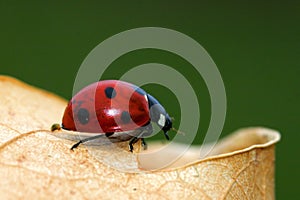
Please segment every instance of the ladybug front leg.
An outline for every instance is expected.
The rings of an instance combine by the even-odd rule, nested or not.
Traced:
[[[134,150],[133,145],[141,138],[137,137],[134,137],[130,140],[129,145],[129,149],[132,153],[133,152],[133,148]]]
[[[144,138],[141,138],[143,148],[145,149],[143,150],[147,150],[147,144]]]
[[[151,123],[148,123],[148,124],[140,128],[141,132],[142,133],[137,134],[137,136],[135,136],[130,140],[129,145],[129,149],[132,153],[133,149],[133,145],[140,139],[142,140],[142,145],[145,151],[147,149],[147,145],[145,140],[144,137],[146,137],[152,134],[153,130]]]
[[[147,149],[147,145],[145,139],[144,138],[134,137],[130,140],[129,145],[129,149],[132,153],[133,151],[133,146],[140,138],[142,142],[142,145],[145,151]]]

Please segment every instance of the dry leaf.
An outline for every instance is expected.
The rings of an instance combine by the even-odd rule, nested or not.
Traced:
[[[10,140],[20,135],[20,131],[19,133],[18,131],[11,128],[5,125],[0,124],[0,145],[1,145]]]
[[[127,151],[127,142],[98,146],[82,146],[74,151],[69,150],[73,142],[56,136],[63,136],[62,132],[52,133],[48,130],[52,123],[60,121],[66,102],[55,96],[8,77],[0,77],[0,85],[1,91],[0,100],[1,106],[0,123],[0,174],[1,178],[0,191],[1,199],[25,198],[52,199],[144,199],[274,199],[274,145],[281,137],[278,133],[269,129],[259,128],[252,128],[241,130],[218,143],[209,156],[199,159],[199,147],[192,146],[180,159],[161,170],[152,171],[170,152],[153,157],[149,160],[144,154],[133,154]],[[164,147],[157,144],[149,145],[148,154]],[[173,153],[181,149],[180,144],[172,144]]]
[[[0,106],[0,123],[12,128],[20,132],[26,132],[39,129],[48,129],[54,123],[61,119],[64,109],[67,103],[65,100],[50,93],[36,88],[28,85],[16,79],[10,77],[4,76],[0,76]]]

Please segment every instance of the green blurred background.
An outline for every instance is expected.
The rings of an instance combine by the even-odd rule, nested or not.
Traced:
[[[181,32],[191,37],[200,43],[209,53],[217,65],[223,78],[226,89],[228,103],[226,120],[222,135],[223,136],[241,127],[252,126],[266,126],[279,130],[282,134],[282,140],[277,146],[276,177],[276,193],[278,199],[294,198],[299,195],[298,182],[300,178],[299,167],[299,143],[300,135],[297,130],[299,123],[299,110],[300,93],[299,89],[300,61],[300,4],[295,1],[213,1],[209,3],[201,1],[150,1],[142,3],[141,1],[66,1],[62,2],[46,1],[0,1],[0,42],[1,48],[0,73],[12,76],[34,85],[53,92],[68,99],[72,96],[73,84],[77,71],[85,57],[94,47],[107,38],[122,31],[133,28],[150,26],[170,28]],[[141,50],[124,55],[114,62],[106,72],[103,78],[118,78],[130,68],[143,63],[156,62],[161,63],[174,67],[188,78],[198,94],[201,110],[201,121],[198,136],[195,143],[201,140],[208,126],[210,115],[210,100],[206,86],[201,77],[193,77],[194,72],[189,64],[183,59],[173,54],[158,50]],[[175,117],[177,124],[180,119],[179,105],[173,93],[162,86],[151,84],[144,87],[149,93],[154,94],[165,106],[171,115]]]

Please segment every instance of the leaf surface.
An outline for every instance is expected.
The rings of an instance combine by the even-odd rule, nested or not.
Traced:
[[[179,159],[162,169],[154,171],[161,161],[165,159],[172,153],[180,152],[183,147],[178,144],[172,144],[170,150],[155,156],[148,156],[153,152],[158,151],[165,146],[158,143],[150,145],[148,150],[140,154],[127,152],[127,142],[98,146],[81,146],[73,151],[69,150],[74,141],[56,137],[65,132],[50,132],[49,127],[54,123],[60,122],[62,114],[66,105],[66,101],[49,93],[27,85],[12,78],[1,76],[0,81],[0,112],[0,174],[1,178],[0,191],[0,199],[32,198],[39,199],[149,199],[274,199],[274,144],[280,139],[280,135],[275,131],[263,128],[250,128],[237,131],[217,144],[208,156],[199,158],[199,146],[193,146]],[[135,146],[139,152],[140,143]]]

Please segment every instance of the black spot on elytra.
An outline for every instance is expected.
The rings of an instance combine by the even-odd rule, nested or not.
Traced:
[[[116,96],[116,92],[114,88],[112,87],[107,87],[105,90],[105,94],[107,98],[111,99],[115,97]]]
[[[89,113],[87,109],[81,108],[78,110],[77,116],[80,123],[84,125],[88,123],[89,121]]]
[[[127,111],[123,111],[121,115],[121,119],[125,124],[129,123],[131,119],[130,115]]]
[[[139,94],[144,95],[142,96],[146,95],[146,92],[142,89],[138,87],[135,89],[135,93],[136,92]]]

